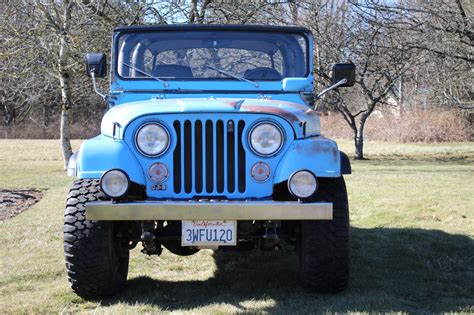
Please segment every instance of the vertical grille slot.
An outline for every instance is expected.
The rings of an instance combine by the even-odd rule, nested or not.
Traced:
[[[206,136],[205,134],[206,140],[205,138],[206,146],[206,192],[208,193],[212,193],[213,191],[213,167],[214,169],[213,160],[213,125],[212,121],[208,120],[206,122]]]
[[[230,119],[227,124],[227,188],[229,193],[233,193],[235,190],[235,141],[234,143],[235,135],[235,123]]]
[[[188,119],[184,124],[184,181],[184,189],[186,193],[190,193],[192,190],[192,171],[193,173],[192,166],[192,128],[191,123]]]
[[[201,121],[197,121],[195,125],[195,187],[196,193],[202,193],[203,189],[203,154],[202,123]]]
[[[246,169],[245,153],[242,142],[243,130],[245,125],[244,121],[239,121],[238,126],[238,189],[240,193],[241,193],[245,192],[246,184],[245,179],[246,181],[245,174],[245,167]]]
[[[176,193],[180,193],[181,189],[181,135],[180,122],[176,120],[173,124],[176,133],[177,139],[176,138],[177,142],[176,148],[173,154],[173,167],[174,187],[174,192]]]
[[[218,193],[224,193],[224,166],[225,168],[224,161],[224,129],[222,120],[219,120],[216,125],[216,177],[217,181],[216,184]]]
[[[176,145],[173,155],[173,172],[174,180],[173,187],[176,194],[180,193],[193,194],[205,196],[209,195],[245,193],[246,187],[246,155],[242,141],[244,134],[245,122],[237,120],[218,120],[214,121],[209,119],[195,121],[186,119],[181,121],[174,121],[173,125],[176,136]]]

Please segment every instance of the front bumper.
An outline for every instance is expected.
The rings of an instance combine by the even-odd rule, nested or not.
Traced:
[[[91,202],[86,204],[86,218],[89,220],[123,220],[125,221],[136,220],[140,221],[145,220],[332,220],[333,216],[333,208],[332,203],[310,203],[288,202],[260,201],[223,201],[209,202],[187,201],[165,201],[161,202],[155,201],[132,202],[122,203],[113,203],[109,201],[103,202]]]

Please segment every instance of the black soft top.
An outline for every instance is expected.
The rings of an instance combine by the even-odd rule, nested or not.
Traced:
[[[247,25],[225,24],[164,24],[162,25],[146,25],[124,26],[120,26],[114,29],[114,31],[161,31],[202,30],[217,30],[250,31],[280,32],[293,33],[311,33],[308,29],[303,27],[289,26],[260,25]]]

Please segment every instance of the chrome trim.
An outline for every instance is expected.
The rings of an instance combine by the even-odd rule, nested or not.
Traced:
[[[317,191],[319,187],[318,179],[316,175],[311,171],[307,169],[301,169],[292,173],[289,177],[287,183],[287,188],[291,195],[296,198],[299,199],[305,200],[309,198],[314,195]],[[300,197],[293,193],[293,192],[291,189],[290,183],[294,175],[303,171],[304,171],[308,172],[313,175],[314,179],[315,177],[316,185],[315,189],[313,192],[310,196],[304,198]]]
[[[103,173],[99,181],[100,190],[108,197],[115,199],[121,198],[121,197],[125,196],[130,188],[130,179],[127,173],[120,169],[116,168],[112,169],[111,169]],[[123,194],[119,196],[111,196],[106,193],[102,186],[102,183],[104,176],[110,172],[112,171],[116,171],[120,172],[124,174],[127,180],[127,188]]]
[[[261,184],[262,184],[269,180],[273,174],[271,167],[266,162],[262,161],[256,161],[258,162],[254,163],[250,169],[250,176],[256,183]],[[255,166],[260,163],[264,164],[268,167],[269,171],[268,177],[264,180],[263,181],[259,181],[252,176],[252,171]]]
[[[169,175],[169,170],[166,164],[159,162],[155,162],[157,163],[152,163],[148,168],[147,175],[151,182],[160,184],[165,182],[168,179]],[[161,181],[157,181],[153,180],[151,174],[150,176],[150,171],[153,166],[158,164],[163,165],[165,167],[166,171],[166,177]]]
[[[152,121],[146,121],[137,128],[134,136],[135,146],[139,153],[146,157],[153,158],[159,157],[163,155],[167,152],[170,147],[171,143],[171,136],[167,126],[163,123],[160,121],[150,120]],[[165,131],[168,137],[167,145],[166,146],[162,151],[157,154],[153,155],[150,155],[142,151],[142,150],[138,144],[137,138],[140,131],[145,127],[152,124],[157,125],[163,128]]]
[[[249,147],[254,154],[261,157],[266,158],[276,156],[284,146],[284,145],[286,141],[286,135],[283,129],[277,122],[270,119],[263,119],[255,122],[251,127],[248,133],[247,138],[247,142]],[[263,124],[269,124],[274,126],[280,133],[282,141],[281,141],[280,145],[276,151],[272,153],[268,154],[262,154],[258,152],[257,151],[252,145],[251,140],[251,135],[255,128]]]
[[[89,220],[109,220],[113,221],[122,220],[237,220],[332,220],[333,216],[333,207],[332,203],[301,203],[297,202],[251,201],[207,201],[203,202],[193,201],[151,201],[120,203],[113,203],[110,201],[102,201],[100,202],[91,202],[86,204],[86,218]]]
[[[95,71],[91,71],[90,74],[92,81],[94,92],[98,95],[104,100],[106,101],[108,97],[108,95],[103,93],[102,92],[98,90],[96,82],[95,73]]]

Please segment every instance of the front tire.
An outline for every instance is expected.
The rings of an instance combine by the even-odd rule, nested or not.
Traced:
[[[99,187],[99,181],[90,179],[75,180],[69,192],[65,211],[64,230],[64,247],[66,266],[69,281],[74,292],[80,296],[90,298],[106,296],[116,293],[124,284],[127,278],[129,258],[129,249],[121,240],[116,237],[116,223],[109,221],[90,221],[85,219],[85,206],[87,202],[100,200],[105,198]]]
[[[316,201],[324,201],[333,203],[333,220],[324,221],[302,221],[301,225],[300,248],[300,274],[303,285],[312,291],[323,293],[337,293],[345,290],[348,286],[350,258],[350,246],[349,215],[347,195],[344,179],[341,177],[334,179],[322,178],[318,179],[319,189],[316,196]]]

